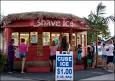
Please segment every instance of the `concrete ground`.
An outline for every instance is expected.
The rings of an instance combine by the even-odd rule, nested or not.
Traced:
[[[26,73],[22,74],[17,72],[12,73],[12,74],[7,73],[3,72],[5,73],[1,73],[1,80],[4,81],[8,81],[6,80],[10,81],[9,80],[13,81],[17,81],[15,80],[20,81],[18,80],[23,81],[54,81],[55,79],[55,73],[51,72],[47,73]],[[115,81],[114,77],[114,73],[113,72],[111,73],[112,72],[107,72],[107,71],[100,69],[102,68],[98,68],[96,69],[90,69],[79,71],[74,72],[74,81],[91,81],[96,80],[94,81],[98,80],[97,81],[101,80],[102,81],[102,80],[105,81],[106,80],[107,81],[111,81],[109,80],[114,81]]]
[[[110,81],[115,80],[114,73],[110,73],[112,74],[107,74],[99,76],[95,76],[90,78],[82,79],[80,80],[89,80],[87,81],[91,80],[89,81],[96,80],[105,80],[103,81],[107,80]]]
[[[25,79],[22,77],[17,77],[9,75],[5,75],[7,76],[3,75],[2,74],[1,79],[0,81],[18,81],[16,80],[20,81],[18,80],[22,81],[20,80],[25,81],[31,81],[31,79]]]

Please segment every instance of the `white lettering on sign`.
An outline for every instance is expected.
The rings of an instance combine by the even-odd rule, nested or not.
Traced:
[[[40,26],[44,27],[51,26],[56,26],[60,27],[58,26],[63,27],[72,27],[76,26],[76,23],[72,22],[74,21],[65,20],[61,21],[63,20],[47,20],[49,19],[46,20],[42,19],[38,19],[35,27],[40,27]]]
[[[58,57],[58,59],[56,60],[61,61],[72,61],[72,57]]]
[[[60,62],[60,66],[69,66],[69,62]]]
[[[51,23],[54,27],[55,23],[55,22],[51,21]]]
[[[72,22],[70,22],[70,26],[73,27],[74,27],[74,23]]]

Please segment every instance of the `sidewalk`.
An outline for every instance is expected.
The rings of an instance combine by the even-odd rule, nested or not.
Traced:
[[[29,80],[34,81],[55,81],[55,73],[51,72],[47,73],[25,73],[23,74],[16,72],[12,74],[4,73],[2,73],[1,76],[2,81],[8,81],[6,80],[16,81],[16,80],[20,81],[18,80],[23,81],[28,81],[26,80],[31,81]],[[99,80],[97,81],[102,80],[105,81],[103,80],[111,81],[109,80],[113,81],[114,79],[114,73],[108,72],[99,68],[95,69],[91,69],[85,70],[74,72],[74,81],[90,81],[88,80],[92,81],[96,80],[94,81]]]
[[[90,79],[90,81],[97,80],[98,81],[102,80],[106,81],[104,80],[109,81],[115,81],[115,79],[114,75],[115,77],[114,73],[110,73],[112,74],[107,74],[99,76],[92,77],[90,78],[82,79],[79,81],[87,81],[85,80],[89,81]]]
[[[0,77],[0,81],[20,81],[18,80],[23,81],[31,81],[31,79],[26,79],[19,77],[21,78],[13,77],[15,76],[11,76],[5,75],[7,76],[3,75]]]

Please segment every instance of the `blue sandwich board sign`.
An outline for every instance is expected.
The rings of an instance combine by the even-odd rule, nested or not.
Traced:
[[[73,53],[71,50],[68,54],[66,51],[61,52],[63,53],[61,55],[59,51],[57,51],[56,54],[56,67],[55,80],[73,80]]]

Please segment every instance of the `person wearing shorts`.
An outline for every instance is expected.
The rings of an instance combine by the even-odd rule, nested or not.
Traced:
[[[21,59],[26,58],[27,54],[25,53],[20,53],[20,57]]]
[[[107,50],[107,69],[110,70],[112,70],[109,68],[113,68],[113,49],[114,51],[113,41],[111,40],[109,40],[109,44]]]
[[[21,73],[24,73],[25,61],[27,56],[28,48],[27,44],[25,44],[25,38],[24,40],[22,37],[21,42],[19,46],[19,55],[22,61]]]
[[[104,42],[101,48],[102,50],[102,60],[103,68],[105,69],[107,66],[107,54],[106,56],[107,53],[105,45],[105,44]]]
[[[52,43],[50,47],[50,58],[49,56],[50,62],[50,70],[53,71],[54,71],[55,67],[55,63],[56,57],[57,46],[55,45],[55,41],[52,41]]]
[[[113,56],[107,56],[107,64],[114,62],[113,61]]]
[[[87,50],[87,68],[91,68],[92,66],[92,56],[91,51],[91,47],[88,47]]]

